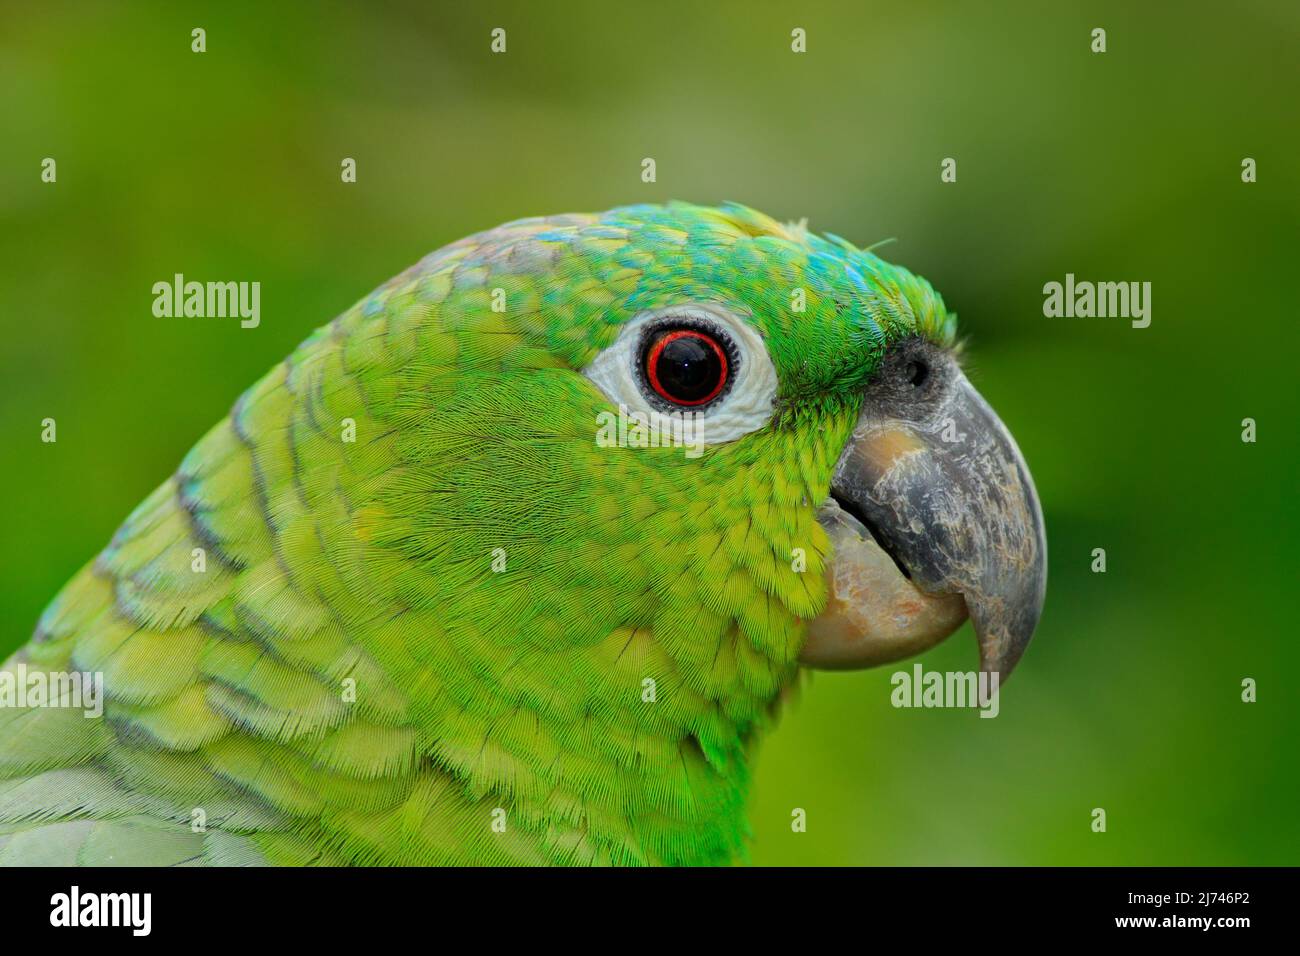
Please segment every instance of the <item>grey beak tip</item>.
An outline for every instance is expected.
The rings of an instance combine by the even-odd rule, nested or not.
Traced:
[[[998,673],[1001,681],[1007,680],[1019,662],[1028,646],[1040,620],[1045,594],[1045,572],[1041,564],[1032,586],[1027,593],[989,599],[968,601],[971,620],[978,637],[980,648],[980,670],[989,673]]]

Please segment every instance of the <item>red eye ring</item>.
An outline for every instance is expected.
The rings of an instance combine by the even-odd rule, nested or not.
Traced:
[[[724,389],[729,379],[729,363],[727,353],[713,336],[695,329],[677,329],[664,334],[656,340],[647,353],[645,370],[650,386],[658,396],[675,405],[686,407],[696,407],[706,404],[716,398]],[[690,392],[692,384],[666,382],[660,364],[666,349],[683,339],[702,344],[707,351],[702,366],[706,371],[716,361],[716,380],[705,394],[684,398],[680,391],[685,388]],[[679,375],[689,371],[689,363],[677,370]],[[675,385],[679,394],[672,393]]]

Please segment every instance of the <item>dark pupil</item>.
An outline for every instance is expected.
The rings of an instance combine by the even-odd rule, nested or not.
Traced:
[[[668,395],[681,401],[697,401],[706,397],[715,389],[723,373],[722,364],[716,352],[700,339],[692,336],[683,336],[667,343],[661,350],[657,360],[656,371],[660,384]]]
[[[927,376],[928,370],[924,363],[916,361],[908,362],[905,368],[905,374],[907,379],[912,385],[917,386],[921,385],[925,380]]]

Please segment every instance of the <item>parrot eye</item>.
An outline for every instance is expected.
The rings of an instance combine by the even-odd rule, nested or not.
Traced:
[[[651,434],[681,432],[687,420],[700,444],[711,445],[732,441],[767,424],[773,413],[778,380],[761,333],[741,316],[717,302],[692,302],[648,310],[633,317],[622,326],[615,341],[595,356],[583,371],[619,414],[644,423]],[[661,445],[657,438],[649,447]]]
[[[726,346],[708,331],[692,328],[667,328],[661,327],[648,336],[643,352],[643,367],[647,382],[655,394],[673,404],[684,407],[696,407],[704,405],[718,397],[728,384],[730,364]]]
[[[917,387],[921,386],[925,382],[929,372],[928,366],[922,361],[918,360],[914,360],[907,363],[904,370],[905,377],[910,384]]]

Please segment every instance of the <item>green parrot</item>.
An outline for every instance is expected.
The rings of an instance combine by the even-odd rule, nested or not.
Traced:
[[[1037,495],[1015,442],[961,372],[954,353],[955,318],[927,282],[833,235],[822,237],[741,206],[673,203],[515,221],[439,249],[315,332],[244,394],[42,613],[32,638],[0,669],[0,692],[26,694],[26,706],[0,706],[0,863],[22,865],[724,864],[748,860],[747,798],[756,746],[804,667],[860,667],[898,659],[937,643],[970,615],[985,671],[1006,677],[1028,643],[1044,601],[1046,544]]]

